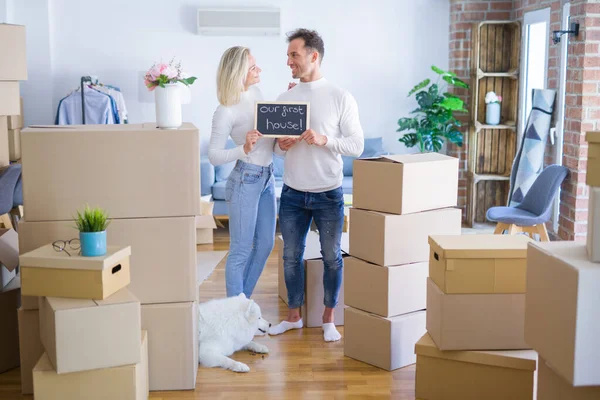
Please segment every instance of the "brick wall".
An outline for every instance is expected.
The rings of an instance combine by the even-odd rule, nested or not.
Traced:
[[[570,176],[561,193],[561,199],[558,237],[567,240],[585,240],[587,223],[588,203],[588,190],[585,184],[585,171],[587,167],[587,148],[584,136],[585,132],[591,130],[600,130],[600,50],[600,0],[571,0],[571,19],[581,23],[579,37],[570,39],[568,61],[563,158],[563,164],[569,168]],[[468,0],[451,0],[450,43],[450,69],[465,79],[469,78],[470,54],[458,50],[471,50],[471,22],[496,19],[523,20],[524,13],[551,6],[551,30],[559,30],[562,17],[562,5],[569,0],[513,0],[509,1],[497,0],[482,1]],[[557,89],[558,83],[559,52],[560,46],[550,43],[549,49],[548,78],[548,88]],[[467,145],[462,148],[450,147],[450,154],[461,158],[461,170],[459,194],[459,204],[464,208],[466,201],[466,181],[465,177]],[[546,163],[552,163],[554,149],[548,145],[546,159]],[[460,93],[468,103],[470,99],[467,93]]]

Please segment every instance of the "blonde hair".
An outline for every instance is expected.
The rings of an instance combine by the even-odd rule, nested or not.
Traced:
[[[251,52],[248,48],[240,46],[235,46],[226,50],[222,56],[220,61],[217,73],[217,96],[220,103],[225,106],[230,106],[239,103],[244,87],[245,79],[248,72],[248,56]]]

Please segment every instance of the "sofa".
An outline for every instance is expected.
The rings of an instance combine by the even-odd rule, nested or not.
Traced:
[[[228,216],[228,208],[225,199],[225,189],[228,176],[235,166],[235,162],[214,167],[209,161],[207,155],[201,157],[201,196],[211,195],[214,202],[213,216]],[[353,180],[353,162],[356,158],[354,157],[342,156],[343,162],[343,172],[344,176],[342,186],[343,190],[345,194],[352,194]],[[359,158],[374,157],[380,156],[384,154],[382,137],[376,138],[366,138],[363,152]],[[283,183],[284,159],[275,155],[273,161],[274,166],[275,188],[278,204]],[[230,139],[225,147],[232,149],[235,145]]]

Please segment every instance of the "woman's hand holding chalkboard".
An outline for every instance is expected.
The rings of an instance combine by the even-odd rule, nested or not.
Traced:
[[[246,137],[246,141],[243,148],[246,154],[249,154],[258,140],[262,135],[258,130],[252,130],[247,133]]]
[[[309,129],[305,131],[300,135],[299,140],[303,140],[308,144],[310,145],[325,146],[327,142],[327,136],[316,133],[313,129]]]
[[[285,137],[283,138],[279,138],[277,139],[278,143],[279,146],[282,151],[286,151],[290,149],[298,140],[298,138],[292,137]]]

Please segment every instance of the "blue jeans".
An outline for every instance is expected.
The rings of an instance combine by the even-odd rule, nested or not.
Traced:
[[[341,240],[344,218],[344,206],[343,191],[341,187],[327,192],[315,193],[297,191],[284,184],[280,202],[279,221],[284,243],[284,252],[283,256],[285,281],[288,292],[288,307],[292,309],[301,307],[304,303],[305,277],[305,270],[303,258],[307,234],[313,218],[318,229],[324,265],[323,283],[324,287],[324,306],[332,309],[338,304],[338,297],[342,281],[343,264],[341,252]]]
[[[273,165],[263,167],[238,160],[228,179],[226,186],[226,198],[229,208],[229,218],[230,246],[225,273],[227,297],[236,296],[243,292],[249,299],[252,294],[269,256],[273,248],[276,223],[276,201],[274,188]]]

